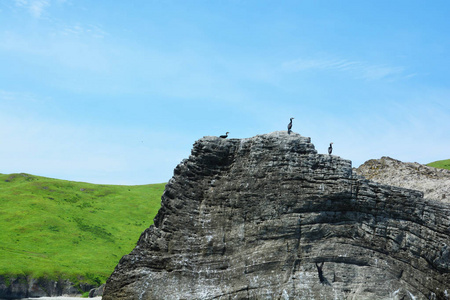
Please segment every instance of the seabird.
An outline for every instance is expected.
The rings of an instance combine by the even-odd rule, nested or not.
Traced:
[[[330,156],[331,154],[333,149],[332,146],[333,142],[331,142],[329,147],[328,148],[328,152]]]
[[[288,129],[288,134],[292,133],[291,132],[292,126],[292,120],[295,119],[291,117],[290,120],[290,122],[287,127]]]
[[[225,135],[221,135],[220,138],[227,138],[229,133],[230,132],[226,132],[226,134]]]

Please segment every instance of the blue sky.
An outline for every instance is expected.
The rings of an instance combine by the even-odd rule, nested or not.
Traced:
[[[334,154],[353,161],[355,167],[369,159],[388,156],[405,161],[425,163],[450,158],[450,1],[239,1],[176,1],[0,0],[0,173],[23,172],[55,178],[104,184],[142,184],[164,182],[170,179],[177,164],[189,155],[193,143],[203,136],[220,135],[229,130],[231,138],[244,138],[285,129],[290,117],[295,117],[293,130],[311,139],[319,153],[326,153],[329,142],[334,142]]]

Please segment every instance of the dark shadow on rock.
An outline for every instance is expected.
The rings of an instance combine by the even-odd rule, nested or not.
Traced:
[[[320,265],[316,262],[315,264],[317,268],[318,272],[319,279],[321,283],[321,284],[326,285],[331,285],[327,279],[323,274],[323,270],[322,269],[324,265],[324,264],[323,260]]]

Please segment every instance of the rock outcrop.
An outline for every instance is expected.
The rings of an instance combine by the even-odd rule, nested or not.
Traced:
[[[0,299],[15,299],[33,297],[40,297],[63,296],[61,295],[70,296],[79,296],[84,292],[88,291],[94,287],[94,286],[87,284],[83,284],[83,283],[76,285],[67,279],[51,279],[42,277],[38,278],[22,275],[24,276],[12,276],[8,277],[4,276],[0,276]]]
[[[441,202],[424,199],[422,192],[378,184],[352,175],[351,161],[334,156],[318,154],[310,140],[295,133],[275,132],[246,139],[222,139],[215,137],[204,137],[195,143],[190,157],[179,164],[162,197],[162,204],[152,226],[143,232],[134,250],[122,258],[106,284],[102,300],[175,299],[449,299],[450,290],[450,205]]]
[[[89,293],[88,297],[90,298],[99,297],[97,296],[101,296],[103,295],[104,287],[105,289],[105,284],[102,284],[100,287],[94,288],[89,291]]]
[[[417,190],[424,192],[424,198],[434,199],[450,203],[450,170],[434,168],[417,163],[404,162],[388,157],[381,157],[383,158],[369,160],[354,170],[356,174],[360,175],[368,179],[379,183]]]

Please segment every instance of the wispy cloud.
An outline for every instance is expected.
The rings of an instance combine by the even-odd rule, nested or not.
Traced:
[[[78,37],[82,37],[103,38],[108,35],[106,31],[104,31],[102,27],[98,25],[89,24],[85,25],[78,24],[74,25],[57,24],[59,27],[57,33],[64,36]]]
[[[30,101],[36,101],[36,97],[33,95],[29,93],[23,92],[17,92],[2,90],[0,88],[0,100],[6,102]]]
[[[362,76],[362,78],[369,80],[377,80],[385,78],[402,77],[405,75],[404,72],[404,68],[402,67],[391,66],[381,65],[376,65],[362,64],[359,69],[355,69],[356,72],[360,72]]]
[[[47,61],[47,68],[51,68],[56,64],[60,67],[66,67],[79,70],[103,71],[110,66],[111,48],[103,39],[109,35],[100,26],[79,24],[69,25],[51,20],[49,24],[50,29],[45,31],[36,31],[31,33],[18,30],[4,31],[0,33],[0,52],[11,53],[16,56],[21,55],[26,63],[24,66],[30,67],[38,65],[45,60]]]
[[[318,70],[333,70],[347,73],[356,78],[368,80],[393,79],[401,77],[402,78],[410,78],[416,74],[406,74],[404,68],[399,66],[392,66],[381,64],[374,64],[363,61],[335,58],[321,58],[305,59],[301,58],[283,63],[282,66],[285,71],[292,72],[300,72]]]
[[[40,18],[44,11],[49,5],[50,7],[50,0],[15,0],[15,2],[16,6],[21,7],[22,7],[28,10],[29,12],[33,17]]]

